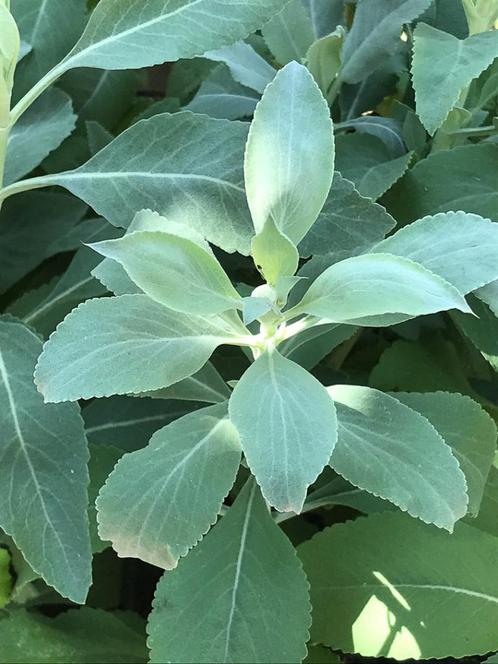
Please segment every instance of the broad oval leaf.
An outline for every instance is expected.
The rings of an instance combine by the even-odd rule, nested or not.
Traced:
[[[457,658],[497,650],[498,636],[494,627],[498,619],[498,581],[489,571],[498,565],[498,539],[460,522],[452,535],[398,513],[382,513],[328,528],[300,547],[299,554],[310,582],[313,613],[312,640],[345,652],[371,656],[423,659],[453,657]]]
[[[308,585],[294,548],[273,520],[255,482],[248,482],[227,514],[175,570],[165,573],[158,585],[148,627],[151,662],[159,664],[165,661],[217,663],[227,662],[282,663],[299,663],[305,657],[310,617]],[[192,638],[192,624],[197,625],[196,639]]]
[[[336,404],[338,423],[338,440],[329,464],[348,481],[378,497],[389,500],[411,515],[451,531],[456,521],[466,515],[468,502],[467,487],[465,477],[450,447],[427,419],[393,397],[368,387],[337,385],[327,389]]]
[[[214,256],[196,243],[188,239],[165,232],[151,231],[140,231],[127,234],[120,239],[104,241],[90,245],[99,253],[120,263],[137,286],[154,300],[174,310],[186,313],[194,313],[199,315],[220,313],[229,309],[241,307],[242,299],[233,286],[224,270]]]
[[[337,439],[337,424],[334,403],[323,386],[303,368],[273,350],[262,354],[243,375],[236,385],[229,402],[229,415],[240,435],[242,447],[249,466],[269,503],[281,511],[300,512],[306,496],[307,487],[313,482],[329,460]]]
[[[36,179],[40,186],[61,185],[84,200],[115,226],[128,227],[137,212],[153,205],[156,211],[177,222],[199,231],[210,241],[229,252],[238,251],[248,255],[252,230],[244,191],[242,166],[247,127],[244,123],[215,119],[186,111],[171,115],[166,113],[138,122],[125,131],[83,165],[75,170]],[[195,145],[195,153],[188,149],[187,145]]]
[[[269,218],[273,220],[278,229],[295,244],[301,240],[315,221],[326,199],[332,182],[334,159],[333,129],[328,107],[318,87],[307,69],[294,61],[282,68],[268,86],[256,109],[247,142],[244,167],[247,196],[256,233],[260,232]]]
[[[78,603],[84,603],[91,581],[91,556],[87,514],[88,452],[82,419],[77,404],[46,405],[34,386],[32,374],[43,343],[31,330],[13,319],[0,320],[0,425],[2,432],[2,442],[0,446],[0,482],[4,489],[0,494],[0,527],[13,538],[31,567],[62,595]]]
[[[229,324],[219,318],[191,316],[170,310],[145,296],[136,294],[86,301],[66,317],[45,345],[35,370],[35,381],[46,402],[74,401],[78,399],[148,391],[166,387],[193,374],[203,366],[217,346],[234,339],[236,334]]]
[[[377,323],[373,317],[385,314],[402,314],[408,316],[417,316],[456,308],[467,313],[471,312],[464,298],[451,284],[422,266],[407,259],[387,254],[366,254],[341,261],[328,268],[313,282],[301,302],[287,313],[289,317],[304,312],[337,323],[342,322],[360,324],[364,318],[367,325],[386,324],[381,321]]]
[[[182,58],[191,58],[211,49],[235,42],[261,27],[283,4],[284,0],[248,0],[242,3],[231,0],[178,0],[173,3],[169,0],[156,0],[144,4],[143,0],[128,0],[125,7],[119,0],[101,0],[92,14],[84,32],[76,45],[61,66],[66,70],[75,67],[89,67],[109,69],[136,69]]]
[[[102,540],[110,541],[120,557],[135,557],[164,569],[174,569],[180,558],[188,553],[216,521],[223,501],[234,483],[241,456],[238,433],[227,417],[226,405],[216,405],[189,414],[156,431],[146,448],[124,456],[118,463],[100,492],[97,502],[99,533]]]
[[[394,397],[422,415],[434,426],[451,448],[467,480],[469,499],[469,512],[473,517],[478,514],[487,478],[492,464],[496,449],[497,430],[494,421],[478,403],[469,397],[458,393],[436,392],[421,393],[411,392],[394,393]]]

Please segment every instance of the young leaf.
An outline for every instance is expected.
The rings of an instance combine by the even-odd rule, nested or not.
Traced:
[[[489,31],[473,35],[463,40],[423,23],[418,23],[414,33],[414,43],[412,69],[412,75],[416,98],[417,113],[428,132],[432,135],[442,125],[450,110],[457,104],[461,91],[465,88],[489,66],[498,55],[498,32]]]
[[[329,459],[337,439],[337,425],[334,404],[324,387],[310,374],[292,361],[285,359],[276,350],[263,353],[249,368],[238,382],[229,401],[230,418],[239,432],[243,450],[249,466],[269,503],[281,511],[300,512],[306,496],[307,487],[314,481]]]
[[[100,537],[105,541],[110,541],[120,557],[135,557],[164,569],[173,569],[216,521],[223,501],[234,483],[241,455],[237,431],[227,418],[226,405],[216,405],[191,413],[155,432],[146,448],[127,455],[117,464],[100,493],[97,504]]]
[[[498,224],[476,215],[460,211],[443,213],[425,217],[399,230],[393,235],[382,241],[370,250],[373,253],[387,253],[407,258],[416,262],[440,276],[453,285],[458,291],[464,295],[498,278]]]
[[[420,659],[452,657],[459,658],[467,655],[492,651],[498,649],[498,636],[492,626],[498,619],[498,581],[489,575],[489,569],[498,562],[498,543],[496,538],[465,524],[457,524],[453,536],[398,513],[382,513],[328,528],[300,547],[300,556],[311,584],[311,597],[313,608],[312,640],[345,652],[371,656]],[[470,625],[468,615],[475,616]]]
[[[165,573],[158,585],[148,627],[151,662],[159,663],[169,659],[180,662],[285,662],[294,663],[301,662],[305,655],[310,617],[307,582],[292,545],[272,519],[255,482],[248,482],[228,513],[176,569]],[[192,639],[192,623],[197,625],[196,637]]]
[[[338,421],[338,440],[329,464],[349,482],[382,498],[389,500],[411,515],[452,532],[455,522],[466,514],[468,502],[467,487],[464,475],[450,448],[437,430],[421,415],[391,396],[367,387],[336,385],[328,390],[336,405]]]
[[[283,0],[251,0],[242,4],[229,0],[181,0],[173,5],[167,0],[161,0],[144,5],[143,0],[129,0],[125,8],[115,0],[101,0],[92,14],[83,34],[74,48],[61,65],[62,70],[78,67],[90,67],[106,69],[136,69],[182,58],[191,58],[208,50],[235,42],[261,27],[283,4]]]
[[[332,182],[334,158],[334,148],[332,124],[328,107],[313,79],[305,67],[292,62],[281,69],[267,89],[256,109],[248,138],[245,157],[245,180],[248,200],[256,233],[260,232],[269,218],[273,220],[278,229],[295,244],[301,240],[315,221],[326,199]]]
[[[46,343],[35,372],[35,382],[47,402],[74,401],[78,399],[148,391],[166,387],[193,374],[203,366],[217,346],[233,339],[235,334],[229,324],[218,318],[204,318],[173,312],[143,295],[124,295],[118,297],[88,300],[68,315]]]
[[[43,343],[31,330],[13,319],[5,319],[0,322],[0,424],[3,435],[0,447],[0,484],[10,489],[0,491],[0,527],[12,537],[33,569],[62,595],[78,603],[84,603],[91,580],[91,557],[87,514],[88,454],[82,420],[77,405],[45,405],[33,384],[32,373]]]
[[[403,24],[410,23],[429,7],[431,0],[359,0],[356,10],[352,28],[349,33],[343,49],[343,66],[340,78],[349,83],[357,83],[365,79],[387,59],[396,49]]]
[[[299,255],[296,246],[277,228],[273,219],[269,217],[261,230],[253,238],[251,244],[251,251],[255,264],[261,271],[268,283],[275,286],[279,278],[283,276],[293,276],[297,269],[299,261]]]
[[[243,186],[242,160],[247,128],[243,123],[224,121],[184,112],[171,115],[163,114],[139,122],[125,131],[85,164],[76,170],[37,179],[40,185],[61,185],[85,201],[114,225],[127,228],[137,211],[150,206],[152,200],[156,210],[169,218],[197,230],[201,228],[206,238],[229,252],[237,250],[248,254],[251,228]],[[195,154],[184,148],[188,144],[196,144]]]
[[[439,392],[422,394],[407,392],[394,394],[397,399],[422,415],[433,425],[451,448],[467,480],[469,499],[469,513],[474,517],[478,513],[486,482],[496,449],[497,432],[495,423],[479,404],[468,397],[460,394]]]
[[[172,309],[185,313],[194,313],[198,315],[215,314],[242,306],[242,300],[219,263],[214,256],[189,239],[162,232],[141,231],[127,234],[120,239],[104,241],[90,246],[99,253],[120,263],[137,286],[152,299]]]
[[[48,154],[59,146],[66,137],[70,135],[75,126],[76,117],[73,113],[71,99],[62,91],[54,88],[46,91],[14,126],[9,135],[4,177],[4,186],[21,178],[42,162]]]
[[[306,53],[306,62],[307,66],[317,83],[322,93],[329,103],[333,103],[333,92],[331,93],[332,85],[341,67],[341,56],[345,33],[343,26],[339,26],[335,31],[313,42],[308,49]]]
[[[0,622],[0,658],[13,664],[21,664],[27,660],[40,663],[44,661],[63,662],[71,662],[75,664],[89,664],[94,661],[103,664],[145,664],[147,658],[142,622],[135,614],[122,612],[110,612],[87,607],[72,609],[61,612],[54,618],[49,618],[40,613],[30,612],[23,608],[12,612]]]
[[[389,313],[417,316],[456,308],[467,313],[471,311],[462,295],[450,284],[422,266],[407,259],[387,254],[365,254],[339,262],[326,269],[312,284],[299,304],[288,312],[289,317],[302,313],[307,313],[327,320],[331,322],[361,323],[362,319]],[[368,324],[375,325],[375,320],[371,320]]]
[[[314,40],[314,34],[312,22],[301,0],[289,0],[263,27],[261,32],[268,47],[279,63],[285,65],[292,61],[302,62],[308,49]]]

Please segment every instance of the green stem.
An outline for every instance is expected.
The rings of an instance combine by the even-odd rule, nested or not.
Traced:
[[[482,127],[466,128],[458,129],[451,132],[446,132],[451,136],[455,135],[455,136],[475,138],[480,137],[486,137],[498,133],[498,129],[493,125],[487,125]]]
[[[12,109],[10,115],[10,126],[14,125],[21,116],[34,102],[40,95],[67,71],[67,61],[62,61],[51,70],[30,89],[19,101]]]
[[[35,189],[58,185],[59,183],[55,180],[51,180],[49,176],[41,176],[38,177],[21,180],[10,185],[0,190],[0,205],[9,197],[16,194]]]

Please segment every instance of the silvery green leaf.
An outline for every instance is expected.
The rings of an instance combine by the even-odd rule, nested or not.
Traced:
[[[255,482],[248,482],[227,514],[175,570],[165,573],[158,585],[148,626],[151,661],[158,664],[169,658],[173,661],[216,663],[229,662],[283,662],[297,664],[305,657],[310,617],[307,582],[293,547],[272,518]],[[191,636],[193,623],[198,625],[195,639]]]
[[[309,328],[281,343],[278,348],[280,353],[289,359],[295,362],[304,368],[310,370],[320,362],[325,356],[342,343],[352,337],[358,328],[353,326],[336,324],[324,324]]]
[[[203,54],[203,57],[213,61],[223,63],[228,67],[233,78],[236,82],[261,94],[269,83],[272,81],[276,73],[275,69],[247,43],[240,41],[236,43],[213,51],[209,51]]]
[[[403,131],[401,123],[395,118],[369,115],[357,118],[336,124],[336,130],[341,129],[353,129],[359,133],[365,133],[378,137],[385,145],[390,155],[394,158],[401,156],[406,153],[407,147],[402,135]]]
[[[344,0],[303,0],[303,4],[306,8],[309,14],[312,24],[315,36],[317,39],[327,35],[334,31],[339,24],[344,25]]]
[[[442,277],[464,295],[498,278],[498,224],[474,214],[459,211],[442,213],[420,219],[402,228],[370,249],[371,253],[387,253],[405,257],[418,263]]]
[[[174,310],[199,315],[220,313],[224,311],[242,306],[241,299],[224,270],[214,256],[189,239],[158,231],[141,231],[126,234],[123,238],[95,243],[90,246],[99,253],[120,263],[134,283],[152,299]]]
[[[353,25],[346,40],[343,51],[343,66],[340,78],[349,83],[358,83],[367,77],[382,64],[384,60],[394,53],[399,42],[402,24],[410,23],[429,7],[432,0],[358,0]]]
[[[73,112],[71,100],[69,96],[60,90],[53,88],[48,90],[38,99],[34,103],[12,128],[8,138],[4,178],[4,186],[22,178],[40,164],[47,155],[58,147],[63,141],[74,130],[76,123],[76,117]]]
[[[407,316],[417,316],[452,309],[458,309],[467,313],[471,311],[462,295],[451,284],[422,266],[407,259],[387,254],[365,254],[338,262],[325,270],[312,284],[299,304],[289,312],[289,316],[305,313],[322,318],[330,322],[360,324],[363,318],[379,316],[386,314],[401,314]],[[375,325],[375,320],[370,320],[368,324]]]
[[[337,385],[327,389],[336,404],[338,423],[338,440],[329,463],[336,471],[351,483],[381,498],[389,500],[412,516],[452,532],[456,521],[466,515],[469,500],[466,480],[457,460],[442,435],[425,417],[393,397],[368,387]]]
[[[334,146],[332,124],[328,107],[313,79],[305,67],[292,61],[280,71],[266,90],[256,109],[247,143],[245,159],[245,180],[248,200],[256,232],[261,232],[268,218],[272,218],[278,229],[294,243],[298,243],[315,221],[327,197],[332,182],[334,158]]]
[[[180,0],[173,5],[167,0],[160,0],[144,5],[143,0],[129,0],[124,8],[117,0],[101,0],[93,12],[82,36],[61,66],[63,70],[78,67],[90,67],[106,69],[135,69],[203,54],[205,51],[233,43],[261,27],[283,4],[283,0],[249,0],[242,4],[233,0]]]
[[[253,238],[251,244],[251,253],[255,264],[264,276],[266,281],[275,287],[280,277],[292,277],[295,273],[297,269],[299,261],[299,255],[296,246],[277,227],[270,216],[263,227]]]
[[[336,442],[337,428],[334,404],[324,387],[303,368],[282,356],[276,351],[267,352],[260,356],[243,375],[236,385],[229,402],[229,416],[239,433],[244,454],[249,466],[269,503],[281,511],[300,512],[309,486],[316,478],[328,461]]]
[[[225,118],[231,120],[251,116],[259,99],[259,94],[235,81],[225,66],[221,64],[213,70],[202,84],[194,97],[185,108],[195,113],[203,113],[216,118]]]
[[[47,402],[74,401],[81,398],[150,391],[169,386],[193,374],[203,366],[217,346],[237,336],[232,327],[220,318],[191,316],[172,311],[143,295],[124,295],[117,297],[88,300],[66,317],[45,345],[36,370],[35,381]]]
[[[226,405],[217,405],[193,412],[155,432],[147,447],[127,455],[117,464],[100,492],[97,502],[99,533],[102,540],[110,541],[120,557],[135,557],[164,569],[173,569],[216,521],[224,499],[233,485],[240,462],[241,454],[237,431],[227,418]]]
[[[219,403],[228,399],[231,393],[225,381],[211,362],[207,362],[201,369],[194,374],[166,388],[147,393],[147,394],[156,399],[167,399],[182,400],[194,402],[215,403]]]
[[[412,68],[412,75],[416,98],[417,113],[428,132],[432,135],[443,123],[451,109],[457,104],[461,91],[465,88],[489,66],[498,55],[498,33],[490,31],[472,35],[466,39],[460,40],[452,35],[420,22],[414,32],[414,44]]]
[[[345,32],[341,25],[335,31],[314,41],[309,47],[306,53],[306,64],[317,83],[322,93],[329,103],[334,102],[331,93],[331,89],[341,66],[341,55]]]
[[[92,156],[96,154],[110,143],[114,139],[114,135],[112,134],[100,124],[95,121],[86,121],[85,126],[90,154]]]
[[[310,46],[315,38],[312,21],[301,0],[289,0],[262,28],[262,35],[270,50],[280,64],[284,65],[292,61],[302,62]]]
[[[14,539],[31,567],[62,595],[78,603],[84,603],[91,581],[91,557],[87,515],[88,453],[83,425],[78,406],[72,404],[46,405],[33,383],[33,370],[43,344],[37,335],[14,318],[0,321],[0,421],[3,434],[0,449],[0,479],[2,486],[11,488],[0,492],[0,527]]]
[[[85,201],[116,226],[127,227],[138,210],[153,206],[156,211],[176,221],[201,231],[203,235],[229,252],[237,250],[248,254],[251,229],[243,185],[243,154],[247,131],[246,124],[215,119],[186,112],[172,114],[162,114],[139,122],[125,131],[82,166],[72,171],[40,178],[36,181],[46,185],[57,184],[63,186]],[[188,146],[194,144],[196,148],[194,156]]]

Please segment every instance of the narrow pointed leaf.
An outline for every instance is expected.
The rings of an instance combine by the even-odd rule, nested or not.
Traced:
[[[256,232],[261,232],[268,218],[272,219],[279,230],[296,244],[302,239],[316,219],[327,197],[332,182],[334,158],[334,148],[332,124],[328,107],[312,77],[305,67],[292,62],[279,72],[267,89],[255,112],[248,139],[245,158],[245,180],[248,200]]]
[[[174,310],[186,313],[205,314],[215,314],[241,306],[241,298],[231,283],[227,275],[214,256],[189,239],[162,232],[141,231],[127,234],[120,239],[105,241],[90,245],[99,253],[120,263],[137,286],[154,300]]]
[[[110,541],[120,557],[134,557],[165,569],[172,569],[215,523],[223,501],[234,483],[241,456],[237,431],[227,418],[226,405],[217,405],[191,413],[157,431],[146,448],[125,456],[117,465],[107,480],[97,500],[99,534],[102,540]]]
[[[379,497],[389,500],[408,513],[428,523],[432,523],[451,532],[456,521],[466,515],[468,502],[466,479],[457,460],[441,435],[426,418],[391,396],[367,387],[336,385],[328,390],[336,405],[338,421],[338,441],[331,458],[330,465],[351,483]]]
[[[252,90],[262,94],[267,85],[272,81],[276,73],[274,68],[246,42],[240,41],[236,43],[216,50],[206,52],[203,54],[205,58],[218,62],[224,63],[229,69],[233,79],[242,85]]]
[[[337,438],[337,425],[334,404],[324,387],[303,368],[274,351],[264,353],[251,366],[237,383],[229,402],[230,417],[240,434],[242,447],[248,463],[259,484],[266,499],[280,511],[291,511],[300,512],[306,495],[307,488],[315,479],[329,460]]]
[[[299,663],[305,657],[310,617],[307,582],[293,547],[272,519],[255,483],[250,481],[244,488],[228,513],[176,569],[165,573],[158,585],[148,627],[151,662],[159,664],[167,659],[177,662],[233,663]],[[197,625],[196,639],[192,638],[192,623]]]
[[[196,372],[203,366],[217,346],[232,338],[235,332],[220,319],[191,316],[171,311],[143,295],[125,295],[117,297],[89,300],[70,313],[46,343],[35,372],[35,382],[47,402],[71,401],[96,396],[143,392],[168,386]]]
[[[5,489],[0,492],[0,527],[12,537],[33,569],[61,594],[78,603],[84,603],[91,580],[91,557],[87,514],[88,452],[79,408],[74,404],[44,405],[42,396],[36,391],[32,377],[36,359],[41,350],[42,342],[31,330],[13,319],[0,320],[0,423],[3,434],[0,446],[0,483]]]
[[[315,280],[302,300],[291,313],[305,312],[335,322],[360,322],[368,317],[381,316],[385,314],[402,314],[408,316],[417,316],[452,309],[457,309],[466,312],[470,310],[463,297],[452,285],[420,265],[407,259],[387,254],[367,254],[342,261],[331,266]],[[368,324],[375,324],[375,319],[371,318]]]

